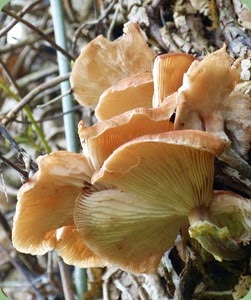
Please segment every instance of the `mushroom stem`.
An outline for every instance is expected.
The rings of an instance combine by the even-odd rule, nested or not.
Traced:
[[[227,227],[220,228],[218,227],[210,221],[208,209],[204,207],[199,207],[201,208],[196,208],[189,214],[188,218],[190,223],[189,232],[190,237],[195,238],[201,245],[205,249],[214,256],[216,260],[222,261],[223,259],[228,260],[237,260],[243,258],[246,254],[245,250],[240,247],[231,237],[229,231]]]
[[[188,217],[190,225],[192,225],[198,222],[199,221],[210,221],[209,217],[209,213],[207,208],[205,207],[196,207],[189,213]]]

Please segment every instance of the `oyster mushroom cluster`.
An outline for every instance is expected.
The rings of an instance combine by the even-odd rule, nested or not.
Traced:
[[[135,273],[155,273],[164,253],[173,246],[181,230],[188,230],[190,237],[196,239],[204,248],[218,259],[238,260],[246,256],[245,245],[251,240],[251,211],[250,200],[228,190],[213,190],[215,171],[215,159],[231,149],[249,169],[246,160],[250,142],[250,97],[239,88],[240,74],[240,60],[234,61],[228,54],[225,47],[208,55],[200,62],[190,55],[182,53],[156,55],[147,45],[145,37],[136,23],[126,23],[123,37],[111,42],[100,35],[85,47],[74,65],[71,76],[71,83],[75,97],[80,104],[94,109],[98,123],[88,128],[82,120],[79,124],[79,135],[83,149],[81,154],[59,151],[38,158],[39,171],[20,188],[13,228],[13,245],[21,252],[41,255],[53,249],[57,250],[66,263],[82,267],[103,266],[113,264],[124,270]],[[242,118],[238,124],[236,118]],[[238,139],[239,133],[244,138]]]

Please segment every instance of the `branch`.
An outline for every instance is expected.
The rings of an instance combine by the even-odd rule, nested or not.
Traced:
[[[22,23],[28,27],[36,33],[43,39],[48,42],[51,46],[61,53],[70,60],[71,60],[75,61],[75,57],[74,57],[66,51],[63,49],[57,44],[49,37],[36,27],[27,21],[15,14],[5,8],[3,8],[2,11],[7,15],[8,15]]]
[[[70,76],[70,73],[69,73],[62,76],[60,76],[56,77],[48,82],[46,82],[38,86],[29,92],[13,109],[9,111],[9,112],[6,117],[2,120],[2,124],[5,126],[7,126],[11,120],[15,118],[17,114],[21,111],[23,107],[27,104],[39,94],[43,91],[47,89],[57,85],[62,82],[68,80]]]

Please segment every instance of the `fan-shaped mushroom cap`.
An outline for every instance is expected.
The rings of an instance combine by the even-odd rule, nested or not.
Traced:
[[[191,64],[195,59],[192,55],[187,54],[183,53],[170,53],[157,56],[154,62],[153,72],[154,84],[154,88],[153,107],[156,107],[160,105],[166,97],[172,94],[178,90],[182,84],[183,76],[186,71],[187,71]]]
[[[80,122],[79,127],[79,135],[84,149],[84,153],[90,158],[93,165],[96,170],[100,168],[107,157],[117,148],[128,141],[140,136],[147,134],[165,132],[169,131],[173,129],[173,123],[168,121],[173,113],[172,101],[171,104],[164,105],[158,108],[153,109],[151,108],[139,108],[129,111],[110,119],[104,121],[90,127],[85,127],[83,122]]]
[[[75,221],[80,233],[91,249],[102,256],[106,260],[124,270],[134,273],[152,273],[156,272],[159,262],[165,251],[172,247],[181,227],[188,223],[184,217],[178,216],[171,216],[167,213],[156,199],[152,202],[138,196],[126,193],[116,190],[107,190],[94,193],[88,197],[84,198],[79,198],[76,204],[75,217]]]
[[[197,120],[202,119],[202,125],[197,123],[196,123],[194,128],[204,127],[208,131],[217,132],[222,131],[224,127],[225,109],[226,102],[229,95],[233,90],[235,86],[238,82],[240,77],[240,60],[235,61],[226,53],[226,47],[224,47],[219,50],[212,53],[207,56],[201,61],[194,61],[188,70],[184,75],[183,83],[179,91],[177,99],[177,111],[175,123],[175,129],[183,129],[190,128],[190,116],[191,112],[198,114]]]
[[[74,64],[70,79],[72,88],[77,101],[84,106],[95,107],[98,102],[99,96],[108,88],[113,85],[121,79],[147,71],[151,71],[155,55],[153,51],[147,46],[145,38],[138,25],[130,22],[124,25],[124,35],[120,38],[112,42],[101,36],[99,36],[89,43],[82,51],[80,55]]]
[[[139,74],[123,79],[108,89],[101,95],[97,106],[95,112],[96,117],[100,121],[113,117],[120,114],[138,107],[144,107],[148,108],[152,106],[153,86],[153,81],[151,72],[144,72]]]
[[[212,199],[212,190],[214,166],[214,157],[223,151],[227,144],[224,140],[206,132],[190,130],[183,131],[175,131],[153,135],[143,136],[126,143],[113,152],[105,162],[100,170],[96,172],[92,178],[92,182],[108,182],[113,184],[125,191],[136,194],[148,199],[156,198],[165,203],[169,213],[180,215],[187,215],[192,208],[198,206],[208,206]]]
[[[55,247],[56,243],[56,229],[73,223],[73,212],[76,198],[84,186],[86,181],[89,182],[92,172],[85,157],[79,154],[76,154],[65,151],[59,151],[39,158],[38,162],[39,166],[39,171],[24,184],[20,189],[18,193],[18,200],[14,220],[12,237],[14,247],[19,251],[34,254],[43,254]]]
[[[225,141],[211,134],[199,131],[177,131],[152,135],[142,136],[121,146],[111,154],[102,167],[93,177],[93,182],[107,182],[117,185],[122,191],[114,190],[95,192],[86,197],[78,198],[75,211],[75,223],[89,248],[96,253],[111,263],[118,265],[122,269],[137,273],[151,273],[155,272],[162,256],[166,250],[172,246],[181,227],[187,225],[187,215],[195,207],[208,207],[213,197],[214,156],[222,151],[226,145]]]
[[[84,243],[82,237],[79,233],[75,226],[76,225],[68,225],[57,231],[60,231],[56,233],[57,243],[55,248],[60,255],[63,259],[65,263],[76,266],[81,268],[94,267],[103,267],[108,264],[98,256],[91,251]]]

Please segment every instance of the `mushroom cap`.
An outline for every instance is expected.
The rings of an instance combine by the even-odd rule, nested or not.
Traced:
[[[193,111],[197,113],[199,117],[203,120],[205,129],[213,132],[222,131],[224,123],[226,102],[228,97],[240,79],[240,60],[235,61],[230,57],[226,51],[225,45],[223,48],[208,55],[201,61],[194,61],[186,73],[184,74],[183,83],[179,90],[177,101],[177,113],[175,123],[175,129],[188,129],[187,122],[189,119],[189,114]]]
[[[121,145],[137,137],[147,134],[165,132],[173,130],[173,124],[169,120],[174,110],[174,103],[171,102],[158,108],[139,108],[129,111],[117,116],[99,123],[90,127],[85,127],[83,122],[80,122],[79,127],[79,134],[84,151],[91,161],[93,166],[97,170],[101,167],[105,159],[117,148]]]
[[[146,44],[146,40],[138,25],[134,23],[129,22],[124,25],[124,35],[120,38],[112,42],[101,36],[97,37],[84,48],[74,64],[71,75],[70,80],[73,91],[77,101],[84,106],[90,107],[94,108],[98,102],[99,96],[108,88],[113,85],[118,81],[124,78],[147,71],[151,71],[155,54]]]
[[[98,104],[95,110],[95,115],[99,121],[105,120],[120,114],[138,107],[151,107],[152,103],[153,89],[153,81],[151,72],[144,72],[139,74],[131,76],[121,80],[101,94]]]
[[[200,131],[189,130],[185,130],[142,136],[124,144],[114,151],[103,164],[102,168],[93,175],[92,180],[93,183],[100,182],[112,183],[122,190],[134,194],[138,195],[150,201],[157,199],[163,203],[163,207],[171,214],[186,216],[194,207],[204,206],[208,207],[213,197],[212,190],[214,171],[214,158],[224,150],[228,143],[224,140],[212,134]]]
[[[167,53],[169,54],[164,54],[157,56],[154,62],[153,72],[154,84],[154,88],[153,107],[156,107],[162,103],[166,97],[172,94],[178,90],[182,84],[183,76],[186,71],[187,71],[191,64],[195,59],[192,55],[187,54],[183,53]]]
[[[68,225],[58,230],[57,234],[56,232],[57,242],[55,248],[59,254],[63,259],[65,263],[76,266],[80,268],[95,267],[103,267],[108,264],[102,259],[91,251],[85,244],[82,237],[79,232],[74,225]]]
[[[116,265],[120,268],[129,272],[136,273],[152,273],[156,272],[161,258],[166,250],[173,246],[176,238],[181,227],[188,223],[184,217],[176,216],[169,216],[157,200],[150,202],[141,197],[116,190],[107,190],[94,193],[87,197],[79,198],[76,204],[75,215],[75,222],[80,233],[90,249],[112,264]]]
[[[54,248],[56,244],[56,229],[73,223],[73,212],[76,198],[84,186],[86,181],[89,182],[92,172],[85,157],[79,154],[72,153],[65,151],[59,151],[43,156],[38,159],[39,168],[38,172],[27,181],[20,189],[17,196],[18,200],[14,220],[12,236],[14,246],[18,251],[28,253],[35,255],[37,254],[41,255]]]

